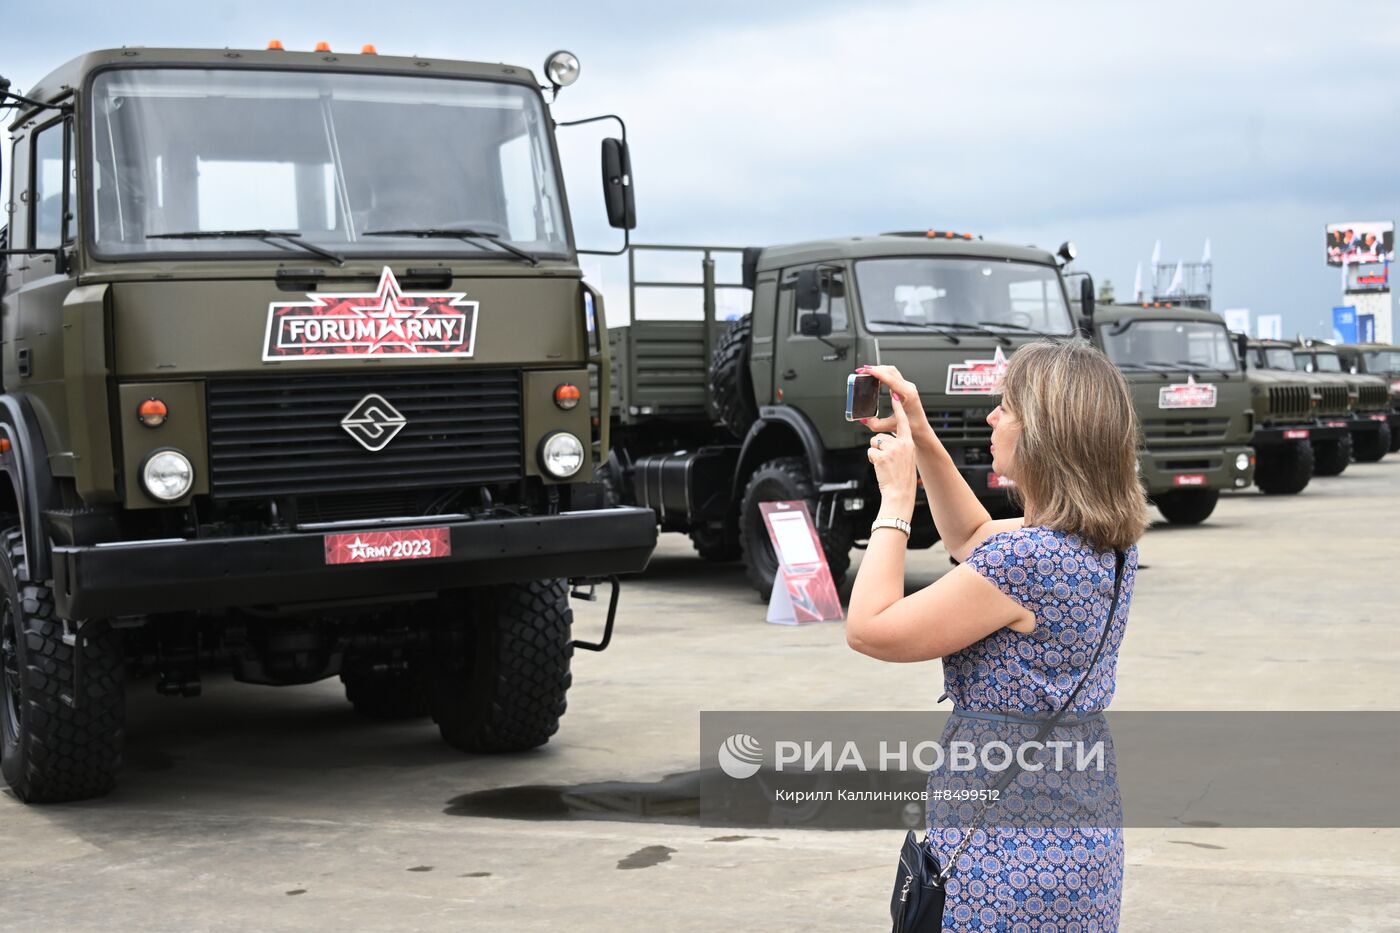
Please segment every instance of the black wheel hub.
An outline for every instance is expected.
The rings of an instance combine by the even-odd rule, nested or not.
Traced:
[[[22,722],[22,676],[18,648],[18,621],[12,604],[6,596],[0,596],[0,675],[3,679],[3,712],[11,735],[18,736]]]

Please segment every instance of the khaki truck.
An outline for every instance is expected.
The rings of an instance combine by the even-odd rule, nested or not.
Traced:
[[[1339,345],[1335,348],[1347,370],[1352,373],[1378,377],[1388,384],[1390,395],[1390,408],[1388,419],[1390,434],[1389,452],[1400,452],[1400,345],[1371,343],[1363,344]]]
[[[1343,473],[1351,461],[1352,439],[1350,429],[1355,400],[1346,383],[1330,374],[1308,372],[1295,356],[1293,343],[1272,339],[1255,339],[1247,341],[1251,371],[1275,375],[1288,380],[1305,380],[1310,387],[1315,422],[1308,426],[1315,476],[1334,476]]]
[[[1094,291],[1087,277],[1076,295],[1068,294],[1060,267],[1074,256],[1069,243],[1057,254],[943,231],[845,237],[739,251],[712,247],[633,247],[634,251],[687,251],[700,261],[699,275],[684,281],[631,281],[633,320],[609,333],[616,370],[608,478],[618,498],[654,509],[662,530],[688,533],[702,558],[743,561],[753,587],[767,598],[778,566],[759,505],[772,500],[806,500],[837,583],[849,569],[850,550],[865,540],[880,499],[867,458],[869,431],[844,417],[847,376],[861,364],[893,364],[918,385],[930,421],[975,493],[997,514],[1008,514],[1007,481],[992,471],[987,417],[998,402],[996,385],[1010,355],[1030,340],[1074,337],[1093,313]],[[689,320],[649,320],[638,291],[677,288],[699,293],[701,314]],[[726,287],[750,290],[750,312],[732,324],[717,320],[715,292]],[[929,547],[938,539],[927,508],[916,510],[911,547]],[[742,252],[742,282],[717,282],[715,259]]]
[[[1391,450],[1390,410],[1391,406],[1390,389],[1386,381],[1377,376],[1353,373],[1344,365],[1335,347],[1318,342],[1306,341],[1295,345],[1293,350],[1296,362],[1306,371],[1341,380],[1346,384],[1353,408],[1348,425],[1352,446],[1352,457],[1358,462],[1377,462]]]
[[[1286,348],[1268,349],[1253,343],[1243,334],[1235,334],[1236,346],[1250,385],[1255,426],[1251,442],[1256,454],[1255,485],[1265,494],[1296,494],[1306,488],[1314,473],[1314,443],[1347,435],[1346,427],[1324,427],[1319,424],[1317,413],[1322,398],[1320,388],[1307,374],[1269,366],[1269,356],[1282,357],[1276,361],[1283,365],[1292,365],[1291,353]]]
[[[1255,474],[1255,455],[1250,445],[1255,426],[1249,385],[1222,317],[1210,311],[1155,302],[1141,305],[1102,304],[1093,312],[1094,340],[1122,372],[1130,387],[1143,433],[1139,470],[1146,493],[1169,523],[1198,524],[1215,510],[1221,490],[1247,488]]]
[[[338,675],[355,710],[374,717],[433,715],[446,742],[468,752],[514,752],[546,743],[564,714],[573,649],[606,646],[617,603],[617,574],[643,570],[657,541],[650,509],[607,506],[593,468],[608,445],[609,412],[588,406],[589,378],[609,385],[608,339],[600,297],[582,283],[548,104],[579,68],[567,52],[550,57],[546,88],[525,67],[364,53],[128,48],[91,52],[61,66],[22,96],[4,91],[13,119],[3,291],[3,392],[0,396],[0,624],[2,771],[14,794],[31,803],[89,798],[112,788],[122,762],[127,669],[152,675],[162,694],[197,695],[202,669],[219,666],[249,684],[302,684]],[[602,144],[608,220],[626,230],[634,217],[625,137]],[[579,596],[610,580],[613,598],[599,644],[573,638],[570,580]]]

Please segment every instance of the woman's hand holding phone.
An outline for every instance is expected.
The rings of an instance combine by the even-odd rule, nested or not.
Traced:
[[[917,386],[902,375],[895,366],[862,366],[855,372],[873,376],[890,391],[892,397],[897,396],[901,401],[913,442],[918,443],[926,436],[932,439],[933,433],[919,396]],[[862,422],[874,432],[895,432],[898,426],[897,415],[867,419]]]
[[[896,518],[908,521],[912,519],[916,501],[917,475],[916,453],[910,425],[901,396],[896,393],[891,396],[893,413],[888,420],[895,422],[893,433],[877,433],[871,439],[868,458],[874,468],[882,497],[882,502],[878,513],[879,517]]]

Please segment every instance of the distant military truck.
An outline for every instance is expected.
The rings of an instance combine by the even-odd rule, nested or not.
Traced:
[[[637,253],[687,250],[700,259],[700,275],[685,282],[632,280],[633,321],[609,332],[617,365],[609,476],[622,500],[652,507],[663,530],[688,533],[701,556],[713,560],[743,559],[752,585],[766,597],[778,566],[760,510],[760,502],[804,499],[817,526],[826,558],[838,582],[848,570],[851,547],[865,540],[880,499],[867,458],[869,429],[844,419],[846,377],[861,364],[893,364],[917,384],[929,419],[972,489],[995,513],[1008,514],[1007,481],[991,470],[989,415],[996,403],[997,382],[1014,350],[1032,340],[1075,336],[1093,311],[1093,284],[1086,278],[1071,299],[1060,268],[1074,255],[1070,243],[1055,254],[942,231],[847,237],[742,251],[741,282],[715,282],[716,257],[741,251],[711,247],[633,247]],[[699,320],[649,320],[638,291],[679,288],[699,292]],[[716,319],[715,292],[726,287],[751,290],[751,312],[731,325]],[[927,509],[916,510],[911,547],[930,547],[938,538]]]
[[[1344,366],[1336,349],[1330,345],[1316,342],[1306,341],[1294,346],[1295,361],[1308,371],[1323,375],[1334,374],[1346,383],[1353,408],[1348,426],[1352,443],[1352,456],[1358,462],[1373,462],[1381,460],[1391,448],[1390,411],[1391,405],[1389,384],[1378,376],[1352,373]]]
[[[1363,344],[1337,345],[1336,350],[1344,365],[1352,373],[1376,376],[1388,383],[1390,394],[1390,409],[1388,421],[1390,432],[1390,452],[1400,451],[1400,345],[1371,343]]]
[[[1205,520],[1215,509],[1221,490],[1247,488],[1255,473],[1255,456],[1250,444],[1255,422],[1248,383],[1223,319],[1210,311],[1156,302],[1138,305],[1112,304],[1098,306],[1093,314],[1094,339],[1128,380],[1143,433],[1143,447],[1139,459],[1141,477],[1148,495],[1165,518],[1173,524],[1195,524]]]
[[[1314,461],[1314,476],[1339,476],[1351,462],[1352,440],[1350,429],[1355,399],[1347,384],[1338,378],[1327,374],[1309,373],[1295,357],[1293,344],[1282,340],[1260,339],[1248,341],[1250,366],[1255,370],[1266,373],[1275,373],[1288,380],[1305,380],[1311,389],[1316,422],[1309,429],[1309,439]]]
[[[608,339],[599,297],[582,283],[549,111],[536,78],[525,67],[372,54],[130,47],[83,54],[6,103],[16,105],[1,310],[4,391],[0,396],[0,714],[2,774],[18,798],[34,802],[74,800],[109,790],[122,763],[126,668],[151,674],[165,695],[197,695],[202,668],[220,666],[245,683],[301,684],[339,675],[354,709],[371,717],[434,716],[447,743],[470,752],[514,752],[546,743],[565,710],[573,650],[606,646],[616,610],[617,574],[644,569],[657,539],[650,510],[606,507],[592,471],[607,446],[608,414],[583,399],[591,377],[609,385]],[[610,577],[614,589],[601,642],[573,639],[569,579],[586,592]],[[628,229],[634,216],[624,140],[603,143],[603,177],[610,221]],[[572,81],[579,63],[565,52],[546,63],[553,91]]]
[[[1314,441],[1329,438],[1335,440],[1348,435],[1346,427],[1322,427],[1316,415],[1321,399],[1320,387],[1313,378],[1304,373],[1268,367],[1268,353],[1280,355],[1280,364],[1293,365],[1291,354],[1287,349],[1268,350],[1250,341],[1245,334],[1236,334],[1237,353],[1245,366],[1255,415],[1255,428],[1251,442],[1256,454],[1255,485],[1265,494],[1295,494],[1305,489],[1314,473]]]

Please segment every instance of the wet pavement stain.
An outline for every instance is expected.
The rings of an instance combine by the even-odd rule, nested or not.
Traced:
[[[302,894],[307,893],[307,889],[295,889],[284,892],[288,896],[293,896]]]
[[[645,846],[618,861],[617,868],[621,870],[640,869],[652,867],[660,863],[670,861],[670,856],[678,850],[662,845]]]
[[[430,872],[433,870],[433,866],[419,865],[420,866],[411,867],[405,870],[411,872]]]
[[[1223,850],[1227,848],[1225,846],[1182,840],[1167,840],[1173,844],[1179,844],[1192,846],[1205,849],[1218,850]]]
[[[469,878],[483,878],[492,876],[492,872],[479,871],[474,872],[463,873],[460,877]]]
[[[698,823],[703,772],[693,771],[672,774],[653,782],[605,781],[571,786],[553,785],[528,785],[493,789],[465,794],[450,800],[444,812],[449,815],[472,816],[539,821],[577,819],[680,823]]]

